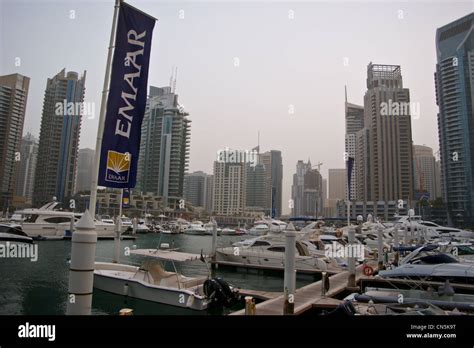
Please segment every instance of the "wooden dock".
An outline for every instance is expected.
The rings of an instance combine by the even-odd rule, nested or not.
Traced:
[[[239,294],[243,296],[251,296],[254,298],[261,300],[267,300],[275,298],[282,295],[282,293],[280,292],[274,292],[264,291],[245,289],[239,289]]]
[[[343,291],[347,288],[348,275],[348,271],[345,271],[329,277],[330,286],[324,298],[321,294],[322,290],[322,281],[318,281],[298,289],[295,291],[294,300],[294,315],[302,314],[302,313],[314,307],[327,308],[332,308],[341,302],[332,298]],[[256,315],[283,315],[284,295],[279,296],[256,305]],[[362,272],[363,265],[356,266],[356,283],[364,276]],[[230,315],[245,315],[245,309],[231,313]],[[375,270],[377,269],[377,264],[372,262],[368,264]]]

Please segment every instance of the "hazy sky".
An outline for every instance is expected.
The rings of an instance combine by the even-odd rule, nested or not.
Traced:
[[[327,168],[344,168],[344,85],[348,86],[349,101],[361,105],[366,88],[366,69],[369,62],[401,65],[404,86],[410,89],[411,101],[420,104],[420,118],[412,121],[414,143],[438,148],[434,77],[436,57],[435,34],[437,28],[474,11],[474,2],[438,1],[434,2],[352,1],[323,2],[243,1],[146,1],[130,0],[129,3],[158,18],[154,31],[148,84],[158,86],[168,86],[172,67],[178,66],[177,92],[192,121],[190,171],[201,170],[211,173],[217,150],[227,147],[250,149],[256,145],[259,130],[261,150],[277,149],[282,151],[284,171],[283,192],[283,210],[287,213],[287,202],[290,197],[292,177],[297,160],[310,158],[313,164],[323,161],[322,174],[327,178]],[[114,1],[34,1],[0,0],[0,74],[22,73],[31,79],[24,131],[38,135],[46,79],[53,76],[63,68],[80,72],[87,70],[85,102],[95,102],[95,119],[84,118],[80,146],[94,148]],[[21,66],[14,65],[16,57],[21,58]],[[237,58],[240,66],[234,66]],[[343,65],[346,57],[349,65]]]

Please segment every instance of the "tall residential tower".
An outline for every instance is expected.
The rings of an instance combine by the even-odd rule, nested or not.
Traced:
[[[77,172],[77,162],[82,116],[82,111],[79,107],[83,102],[85,86],[86,71],[81,77],[74,71],[66,72],[65,68],[52,78],[48,78],[44,98],[39,142],[37,166],[35,175],[34,194],[33,200],[35,207],[52,200],[54,196],[59,201],[64,202],[75,194],[75,183]],[[65,104],[69,107],[61,107]]]
[[[20,148],[28,94],[30,78],[19,74],[12,74],[10,75],[0,76],[0,206],[2,211],[6,211],[9,206],[12,205],[13,195],[15,191],[16,181],[21,160]]]
[[[138,165],[138,190],[163,197],[164,206],[176,206],[177,202],[183,197],[184,177],[187,170],[189,160],[190,122],[188,115],[178,103],[178,95],[171,91],[171,87],[165,87],[161,88],[150,86],[150,93],[144,118],[142,124],[140,155]]]
[[[441,170],[441,182],[443,198],[447,206],[449,223],[468,226],[472,228],[474,224],[474,12],[438,29],[436,35],[436,46],[437,60],[435,78],[437,103],[439,107],[438,122]]]

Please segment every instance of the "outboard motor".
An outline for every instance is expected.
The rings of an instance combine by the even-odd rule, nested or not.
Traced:
[[[239,297],[236,291],[234,291],[228,283],[219,277],[217,277],[206,280],[203,286],[203,291],[207,298],[211,300],[214,304],[228,308],[232,307],[233,305],[237,303]]]

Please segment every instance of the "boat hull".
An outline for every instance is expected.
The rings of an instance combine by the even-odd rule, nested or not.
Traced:
[[[102,263],[96,263],[96,270],[94,274],[94,287],[103,291],[158,303],[184,308],[195,310],[204,310],[208,307],[208,303],[206,299],[202,297],[194,295],[192,291],[184,289],[171,288],[153,285],[138,279],[122,278],[118,276],[112,276],[101,274],[97,271],[103,264],[106,267],[114,267],[114,264]],[[129,267],[137,269],[136,267],[130,266]],[[116,265],[120,267],[125,265]]]

